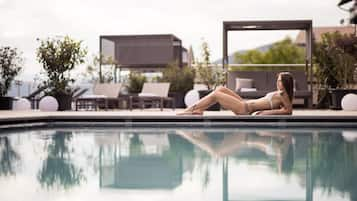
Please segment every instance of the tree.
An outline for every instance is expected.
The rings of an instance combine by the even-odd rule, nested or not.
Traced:
[[[71,158],[71,153],[75,151],[69,145],[69,144],[73,136],[71,132],[56,131],[55,135],[53,135],[51,140],[47,148],[48,153],[46,158],[44,160],[42,166],[37,175],[38,180],[42,186],[50,188],[55,187],[61,187],[65,189],[68,189],[75,186],[80,185],[82,181],[86,180],[85,176],[82,168],[78,168],[73,162]]]
[[[288,37],[283,40],[275,43],[274,43],[268,51],[264,52],[257,50],[250,50],[244,53],[235,53],[235,63],[254,64],[288,64],[305,63],[305,54],[303,48],[299,47],[293,43],[291,39]]]
[[[214,89],[219,85],[225,84],[225,77],[226,79],[225,73],[222,69],[217,66],[211,66],[210,63],[210,50],[207,42],[203,41],[201,48],[202,54],[201,52],[202,57],[202,61],[201,62],[197,62],[197,76],[198,82],[205,84],[207,86],[208,90],[210,90]]]
[[[6,47],[1,47],[0,50],[0,96],[5,96],[11,86],[11,83],[21,70],[22,70],[22,66],[21,66],[23,61],[21,57],[20,58],[20,54],[16,48]]]
[[[207,42],[205,41],[204,40],[201,46],[202,50],[202,63],[207,66],[210,64],[210,50]]]
[[[76,65],[84,63],[84,58],[88,51],[84,48],[82,48],[82,41],[76,41],[67,36],[63,38],[48,38],[44,40],[40,40],[40,45],[37,50],[37,57],[39,62],[42,63],[46,75],[48,79],[43,81],[43,85],[47,86],[49,89],[49,93],[54,94],[59,94],[68,93],[69,89],[69,84],[75,81],[72,77],[71,79],[70,71],[74,69]]]
[[[100,82],[99,73],[99,68],[100,62],[101,60],[103,64],[104,63],[106,68],[102,69],[102,81],[105,83],[109,83],[113,81],[114,79],[114,75],[115,67],[117,63],[117,61],[111,57],[106,57],[103,55],[100,56],[94,56],[92,63],[91,62],[88,66],[87,64],[86,70],[82,75],[83,77],[93,83],[98,82]]]

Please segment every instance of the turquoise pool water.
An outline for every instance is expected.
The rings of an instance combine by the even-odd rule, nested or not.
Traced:
[[[114,128],[98,129],[66,129],[40,129],[0,134],[0,201],[47,200],[84,200],[88,201],[101,200],[123,200],[127,201],[136,200],[182,201],[217,200],[322,200],[357,200],[357,130],[300,130],[280,130],[204,129],[131,129]]]

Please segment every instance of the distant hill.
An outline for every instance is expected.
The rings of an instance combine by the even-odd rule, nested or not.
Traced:
[[[241,54],[246,52],[250,50],[240,50],[238,51],[237,51],[229,55],[228,56],[228,63],[231,64],[235,63],[234,59],[234,55],[237,53],[240,53]],[[255,49],[261,51],[261,52],[265,52],[269,50],[272,47],[273,43],[265,45],[255,48]],[[215,61],[211,63],[215,64],[221,64],[222,62],[222,58],[218,59]]]

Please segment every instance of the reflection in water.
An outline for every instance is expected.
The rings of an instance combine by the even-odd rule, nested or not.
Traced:
[[[42,186],[49,187],[62,187],[66,189],[80,184],[85,178],[83,174],[82,169],[78,169],[75,164],[71,160],[71,150],[69,150],[68,144],[71,140],[72,136],[72,132],[61,132],[57,131],[52,137],[51,142],[47,147],[47,158],[43,162],[42,168],[39,171],[37,177]]]
[[[20,156],[19,155],[13,148],[10,142],[10,139],[6,136],[1,137],[0,135],[0,176],[4,176],[15,175],[15,163],[19,161],[20,160]]]
[[[163,129],[131,130],[109,130],[78,131],[70,132],[57,131],[44,141],[40,131],[38,136],[33,132],[28,135],[15,134],[10,137],[0,136],[0,200],[24,200],[21,193],[33,192],[34,198],[39,197],[39,200],[48,200],[49,188],[51,193],[60,192],[56,195],[59,200],[77,200],[84,195],[91,200],[219,200],[227,201],[232,200],[346,200],[357,201],[357,143],[355,131],[345,132],[341,130],[274,130],[198,129],[167,130]],[[61,191],[75,186],[79,187],[72,191]],[[14,175],[16,172],[16,177],[8,177],[5,175]]]
[[[192,131],[178,130],[176,133],[189,141],[215,158],[222,158],[222,164],[223,170],[222,174],[223,188],[223,200],[229,200],[228,184],[228,180],[229,165],[228,158],[232,158],[240,160],[246,160],[254,162],[267,160],[272,157],[275,161],[278,173],[289,175],[293,172],[300,172],[299,167],[294,168],[294,161],[301,161],[301,155],[306,165],[305,176],[300,178],[305,186],[306,190],[305,200],[313,200],[313,192],[314,186],[322,188],[329,192],[336,190],[343,192],[347,192],[350,196],[351,200],[357,200],[357,143],[347,143],[342,137],[341,132],[333,133],[315,133],[313,143],[311,143],[311,136],[305,136],[301,144],[296,145],[292,143],[300,136],[292,133],[282,132],[271,132],[263,131],[257,132],[215,133],[200,131]],[[266,156],[262,158],[262,153]]]
[[[269,158],[271,157],[275,158],[278,173],[290,174],[293,169],[294,159],[292,139],[292,135],[288,133],[282,133],[262,131],[254,133],[252,132],[228,133],[212,133],[200,131],[201,132],[196,132],[181,130],[177,130],[175,133],[186,139],[208,153],[213,157],[218,158],[223,158],[222,163],[223,170],[222,173],[222,198],[224,201],[229,200],[228,183],[229,183],[228,176],[229,163],[227,158],[230,156],[240,160],[244,159],[252,161],[262,160],[259,156],[263,153]]]
[[[287,133],[274,133],[265,131],[257,133],[246,133],[242,132],[238,133],[204,133],[203,131],[199,132],[189,132],[182,130],[178,130],[176,133],[202,149],[208,153],[213,157],[225,157],[234,154],[237,156],[246,157],[249,159],[254,159],[256,151],[263,153],[270,157],[274,157],[277,164],[277,168],[279,172],[289,173],[292,171],[294,159],[293,153],[292,136]]]
[[[155,135],[135,133],[131,135],[116,135],[106,141],[98,139],[101,136],[97,136],[97,142],[100,142],[100,185],[103,187],[137,189],[173,189],[182,183],[182,153],[180,150],[181,146],[177,146],[178,140],[176,141],[177,136],[169,136],[166,134]]]
[[[314,185],[320,185],[328,192],[336,190],[349,193],[351,200],[357,200],[357,143],[350,143],[345,141],[342,136],[340,132],[338,133],[321,133],[315,141],[312,147],[312,170],[313,178]]]

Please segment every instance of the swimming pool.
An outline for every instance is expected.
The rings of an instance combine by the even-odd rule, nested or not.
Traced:
[[[271,129],[203,128],[136,128],[110,127],[104,128],[86,127],[44,128],[23,130],[15,130],[0,134],[0,201],[32,200],[195,200],[349,200],[357,200],[357,132],[356,128],[346,129]]]

